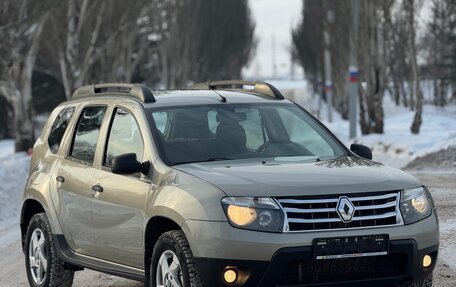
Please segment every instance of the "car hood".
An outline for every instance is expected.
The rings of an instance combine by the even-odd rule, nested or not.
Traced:
[[[389,191],[413,188],[422,185],[416,178],[402,171],[385,166],[379,163],[352,156],[345,156],[336,159],[312,162],[288,162],[271,160],[264,162],[260,159],[236,160],[184,164],[173,167],[180,171],[187,173],[204,180],[218,187],[229,196],[300,196],[326,194],[346,194],[355,193]]]

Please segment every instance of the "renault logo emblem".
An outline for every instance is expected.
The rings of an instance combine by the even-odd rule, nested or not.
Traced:
[[[342,221],[345,223],[351,222],[353,218],[355,212],[355,208],[351,201],[346,197],[340,197],[336,208],[338,214]]]

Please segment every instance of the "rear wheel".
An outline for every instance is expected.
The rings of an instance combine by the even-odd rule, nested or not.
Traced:
[[[35,287],[71,287],[73,282],[74,272],[75,271],[65,270],[63,262],[58,258],[49,223],[45,213],[39,213],[32,217],[27,230],[25,246],[25,259],[27,276],[30,286]]]
[[[193,256],[186,238],[183,232],[178,230],[167,232],[161,235],[154,248],[151,262],[150,273],[150,282],[149,286],[154,287],[202,287],[204,286],[200,278],[193,260]]]

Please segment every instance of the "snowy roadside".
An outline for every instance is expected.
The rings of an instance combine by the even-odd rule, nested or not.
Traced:
[[[30,158],[26,153],[14,153],[14,141],[10,140],[0,141],[0,246],[5,239],[3,231],[13,226],[18,228],[19,222],[20,205],[22,198],[22,193],[28,174]]]

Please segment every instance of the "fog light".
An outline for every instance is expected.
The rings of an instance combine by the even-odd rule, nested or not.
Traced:
[[[238,276],[236,271],[231,269],[229,269],[224,272],[224,279],[226,282],[227,283],[231,284],[235,282],[236,281]]]
[[[423,259],[423,267],[427,268],[427,267],[431,266],[432,262],[432,260],[431,256],[427,255],[425,255]]]

